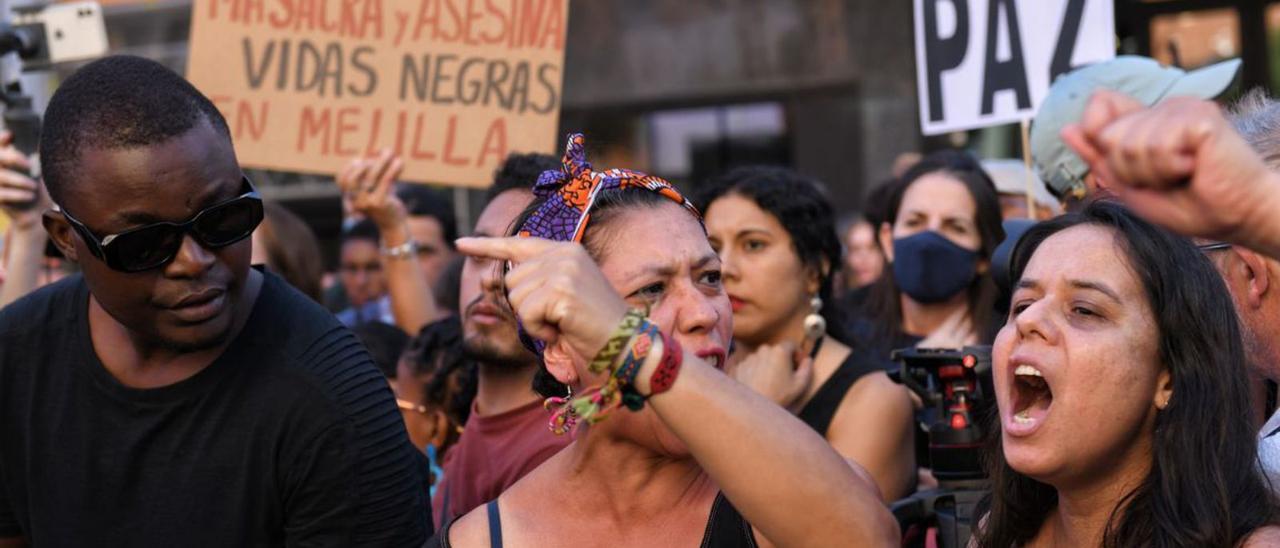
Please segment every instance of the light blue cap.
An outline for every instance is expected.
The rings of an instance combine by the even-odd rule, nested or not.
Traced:
[[[1030,127],[1030,145],[1037,173],[1057,197],[1084,195],[1084,178],[1089,170],[1087,165],[1060,137],[1061,130],[1067,125],[1079,121],[1090,98],[1095,91],[1105,89],[1129,95],[1149,107],[1168,97],[1185,96],[1212,99],[1226,91],[1234,81],[1241,64],[1240,59],[1232,59],[1187,72],[1177,68],[1161,66],[1155,59],[1137,56],[1119,56],[1113,59],[1088,65],[1060,76],[1053,82]]]

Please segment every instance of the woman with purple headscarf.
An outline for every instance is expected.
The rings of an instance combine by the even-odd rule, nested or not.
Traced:
[[[625,170],[593,171],[584,159],[581,135],[571,136],[562,171],[544,174],[536,190],[539,198],[520,224],[519,237],[459,240],[460,251],[505,265],[508,296],[531,346],[539,350],[544,368],[538,389],[549,397],[550,428],[561,433],[577,427],[577,440],[489,504],[466,515],[438,534],[431,546],[562,546],[578,542],[614,546],[896,546],[897,526],[881,502],[874,482],[793,416],[722,373],[732,329],[730,305],[720,284],[719,259],[711,248],[695,208],[662,179]]]

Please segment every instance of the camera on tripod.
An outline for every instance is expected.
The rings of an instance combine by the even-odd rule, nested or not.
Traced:
[[[939,482],[939,488],[920,492],[894,503],[891,509],[905,533],[915,528],[937,527],[940,547],[966,546],[975,523],[974,508],[989,489],[981,460],[982,447],[985,442],[984,420],[994,402],[991,375],[991,348],[987,346],[970,346],[959,349],[904,349],[893,351],[892,358],[901,364],[897,379],[921,398],[926,407],[919,415],[928,432],[928,465]]]
[[[901,367],[892,376],[920,397],[926,407],[916,415],[928,437],[926,455],[921,456],[922,466],[930,466],[939,488],[919,492],[893,503],[891,509],[904,534],[904,545],[923,545],[923,538],[913,538],[912,533],[936,526],[938,533],[938,545],[946,548],[967,546],[977,519],[974,510],[990,489],[982,463],[982,453],[986,435],[999,435],[999,432],[984,432],[987,420],[996,405],[991,374],[991,346],[968,346],[960,349],[933,349],[911,348],[896,350],[890,355]],[[991,260],[991,275],[999,291],[995,309],[1002,315],[1007,314],[1013,281],[1009,278],[1012,257],[1021,238],[1037,222],[1024,219],[1010,219],[1003,222],[1005,238],[993,252]]]
[[[979,411],[984,413],[991,402],[990,346],[972,346],[959,349],[904,349],[893,351],[892,358],[901,364],[900,382],[917,394],[924,401],[926,409],[922,415],[928,419],[929,449],[929,464],[939,481],[978,479],[985,477],[979,457],[983,437]]]

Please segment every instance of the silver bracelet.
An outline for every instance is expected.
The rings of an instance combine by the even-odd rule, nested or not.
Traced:
[[[396,259],[415,257],[419,249],[418,243],[414,239],[410,239],[399,245],[389,248],[385,248],[381,249],[381,254],[386,257]]]

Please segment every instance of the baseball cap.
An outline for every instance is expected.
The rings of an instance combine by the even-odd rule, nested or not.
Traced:
[[[1030,144],[1037,172],[1053,193],[1060,198],[1072,195],[1084,196],[1083,181],[1089,170],[1087,164],[1059,137],[1062,128],[1079,120],[1092,94],[1099,89],[1109,89],[1132,97],[1149,107],[1168,97],[1185,96],[1212,99],[1225,92],[1235,79],[1241,64],[1240,59],[1232,59],[1190,71],[1162,66],[1154,59],[1138,56],[1118,56],[1113,59],[1088,65],[1059,76],[1052,84],[1032,123],[1030,130]]]
[[[1026,178],[1030,174],[1033,196],[1036,202],[1048,206],[1056,207],[1060,205],[1058,199],[1048,191],[1045,184],[1033,170],[1029,170],[1021,160],[1007,159],[983,159],[980,163],[994,183],[997,193],[1022,195],[1026,193]]]

